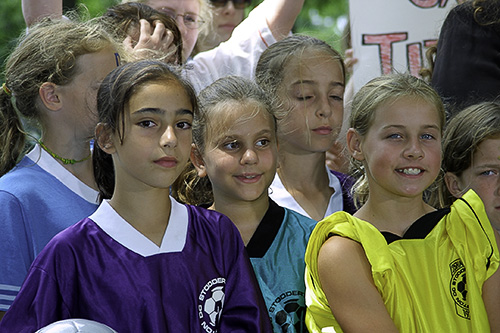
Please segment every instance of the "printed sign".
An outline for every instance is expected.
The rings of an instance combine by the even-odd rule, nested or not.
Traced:
[[[395,72],[408,72],[418,77],[420,69],[428,66],[424,56],[429,46],[436,44],[441,26],[449,10],[457,4],[457,0],[350,0],[350,12],[351,34],[354,57],[358,59],[358,63],[354,65],[352,77],[355,91],[371,79],[380,75]]]

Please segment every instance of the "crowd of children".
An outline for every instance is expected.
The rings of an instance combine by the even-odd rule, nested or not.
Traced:
[[[57,325],[93,325],[107,331],[136,332],[500,332],[500,250],[500,101],[488,100],[469,106],[449,119],[442,95],[422,79],[401,73],[376,77],[361,87],[352,100],[349,120],[343,119],[346,70],[342,56],[323,40],[289,32],[304,0],[265,0],[234,30],[215,27],[224,14],[237,26],[249,1],[212,1],[213,8],[204,0],[154,0],[118,3],[97,19],[84,22],[60,18],[60,1],[49,1],[42,11],[30,0],[22,0],[25,7],[34,6],[27,20],[30,26],[7,60],[0,102],[0,332],[34,332],[41,329],[57,329]],[[327,168],[326,152],[342,141],[350,156],[350,175]],[[343,122],[349,125],[344,139],[338,141]],[[208,39],[210,29],[218,32],[217,38]]]

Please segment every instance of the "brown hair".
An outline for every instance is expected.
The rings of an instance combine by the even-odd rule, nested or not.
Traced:
[[[248,79],[236,76],[229,76],[217,80],[200,92],[199,96],[200,110],[194,117],[193,124],[193,141],[199,153],[204,154],[206,150],[207,141],[210,137],[209,133],[217,133],[223,130],[222,125],[213,120],[214,113],[221,111],[226,113],[233,112],[234,108],[230,107],[236,103],[244,105],[260,106],[256,111],[265,110],[272,118],[276,130],[275,106],[273,100],[254,82]],[[173,187],[174,197],[185,203],[196,205],[211,204],[213,201],[212,187],[210,181],[207,177],[200,178],[192,164],[190,164],[189,170],[184,176],[183,180]]]
[[[190,83],[183,78],[180,74],[179,68],[167,64],[161,61],[153,60],[143,60],[126,64],[115,69],[107,75],[101,84],[97,96],[97,106],[99,122],[104,124],[115,133],[117,133],[122,141],[124,137],[125,119],[125,109],[132,96],[144,85],[154,82],[164,82],[167,84],[175,83],[180,85],[186,93],[192,106],[194,115],[198,114],[198,105],[195,92]],[[110,199],[114,191],[114,183],[115,185],[113,162],[111,156],[100,149],[97,143],[94,147],[93,159],[94,167],[94,177],[99,189],[99,200]]]
[[[479,145],[488,138],[495,136],[500,135],[500,104],[495,102],[485,102],[470,106],[453,116],[446,127],[443,138],[443,159],[442,164],[443,172],[450,172],[460,177],[464,171],[472,165],[472,161]],[[447,207],[452,204],[455,199],[448,189],[444,181],[441,179],[439,190],[439,205],[442,207]]]
[[[130,33],[132,29],[140,30],[140,19],[146,20],[153,26],[155,21],[159,21],[165,25],[165,28],[173,33],[173,44],[176,48],[173,54],[166,54],[149,50],[150,58],[158,60],[166,60],[178,64],[182,64],[182,39],[181,34],[174,19],[165,14],[158,11],[142,3],[134,2],[129,2],[116,5],[108,9],[101,17],[102,21],[110,32],[115,35],[118,40],[123,41]]]

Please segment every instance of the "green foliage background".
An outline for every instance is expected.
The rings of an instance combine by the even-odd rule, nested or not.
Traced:
[[[346,38],[342,38],[343,28],[347,22],[348,10],[348,0],[306,0],[303,9],[296,22],[294,29],[295,33],[302,33],[314,36],[324,40],[340,51],[344,50],[343,42]],[[3,81],[3,66],[5,59],[15,45],[18,37],[25,29],[25,25],[22,14],[21,0],[0,0],[0,62],[2,66],[0,77]],[[75,4],[80,11],[88,11],[91,17],[100,15],[104,12],[106,8],[118,2],[118,0],[77,0],[69,1],[64,1],[65,6],[71,7]],[[254,0],[254,6],[260,1]]]

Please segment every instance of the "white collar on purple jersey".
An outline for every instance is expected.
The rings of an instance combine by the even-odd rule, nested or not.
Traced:
[[[188,225],[188,214],[186,206],[179,203],[170,196],[171,204],[171,212],[167,227],[160,247],[159,247],[133,227],[116,212],[106,200],[103,201],[96,211],[89,218],[92,220],[112,238],[123,246],[136,253],[145,257],[161,253],[169,253],[182,251],[186,242]]]
[[[39,166],[41,168],[56,178],[72,191],[87,201],[94,204],[98,203],[97,198],[98,192],[85,184],[65,168],[37,144],[35,146],[26,156]]]

